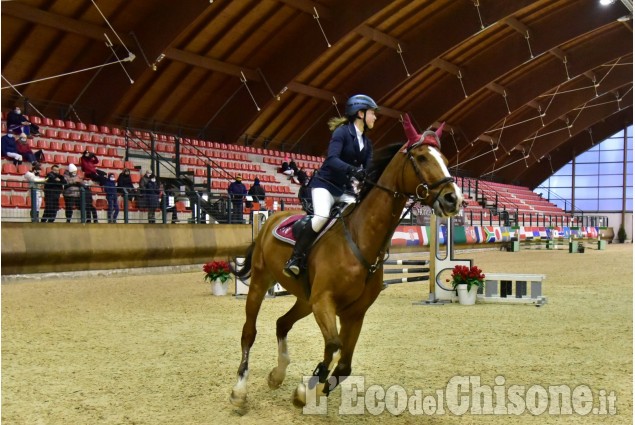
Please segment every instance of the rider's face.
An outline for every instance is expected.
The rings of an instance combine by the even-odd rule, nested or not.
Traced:
[[[366,126],[370,129],[374,128],[374,124],[377,119],[377,117],[374,110],[370,109],[366,111]]]

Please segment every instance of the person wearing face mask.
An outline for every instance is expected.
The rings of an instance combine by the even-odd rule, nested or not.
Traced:
[[[42,161],[44,156],[42,150],[38,150],[38,151],[34,153],[28,143],[27,136],[24,132],[19,137],[17,144],[17,149],[18,153],[22,156],[23,160],[27,161],[33,164],[38,161]]]
[[[39,130],[38,126],[32,123],[23,115],[20,107],[16,105],[12,110],[8,112],[7,117],[7,127],[10,128],[17,125],[21,129],[20,133],[24,132],[26,135],[40,136]]]
[[[63,188],[66,183],[65,177],[60,174],[58,165],[53,165],[50,172],[47,174],[44,189],[44,194],[45,208],[41,222],[49,222],[51,223],[55,221],[59,207],[59,201]]]
[[[118,201],[117,196],[117,188],[115,176],[113,173],[108,173],[108,179],[104,183],[104,189],[106,193],[106,197],[108,205],[107,215],[108,219],[108,223],[116,223],[117,218],[119,211]]]
[[[138,207],[139,208],[146,208],[145,190],[150,180],[153,173],[149,168],[141,178],[139,184]]]
[[[79,189],[84,190],[84,206],[86,213],[86,223],[91,223],[91,218],[93,223],[98,223],[97,209],[96,208],[93,201],[93,194],[90,187],[93,183],[91,179],[84,175],[83,187]]]
[[[106,177],[106,173],[102,170],[97,169],[97,164],[100,162],[95,154],[85,150],[82,155],[80,162],[81,169],[83,170],[85,176],[100,184],[102,184]]]
[[[136,198],[136,190],[132,181],[130,170],[126,167],[119,175],[117,179],[117,186],[119,194],[123,195],[127,194],[129,201],[134,201]]]
[[[81,190],[84,186],[77,173],[77,167],[73,164],[69,164],[68,169],[64,175],[66,182],[64,186],[64,192],[63,192],[65,204],[65,210],[66,222],[70,224],[74,209],[79,210],[81,206],[80,202],[81,198],[80,199]]]
[[[43,196],[42,185],[46,180],[46,178],[40,176],[41,167],[39,163],[35,162],[32,165],[32,169],[24,174],[24,178],[29,184],[30,192],[30,196],[33,197],[33,193],[35,190],[35,202],[32,204],[36,207],[31,210],[31,214],[32,222],[39,222],[39,212]]]
[[[10,129],[7,135],[3,136],[0,140],[1,140],[1,156],[12,159],[15,165],[20,165],[23,159],[22,155],[18,151],[17,142],[16,138],[21,134],[21,127],[12,126],[14,127],[9,127]]]
[[[161,192],[160,187],[155,175],[151,174],[148,182],[143,190],[143,196],[144,200],[148,213],[148,223],[155,224],[155,213],[159,206],[160,192]]]

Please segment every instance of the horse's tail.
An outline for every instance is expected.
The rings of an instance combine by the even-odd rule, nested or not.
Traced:
[[[244,279],[248,279],[251,275],[251,271],[253,251],[255,246],[255,242],[251,242],[253,243],[248,247],[245,257],[244,261],[239,265],[241,266],[239,270],[238,269],[239,264],[237,262],[235,268],[233,265],[231,268],[234,275],[239,278]]]

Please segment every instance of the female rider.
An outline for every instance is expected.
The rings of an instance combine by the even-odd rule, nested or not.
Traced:
[[[373,99],[365,95],[355,95],[348,99],[346,104],[345,117],[329,119],[329,128],[333,132],[328,148],[327,157],[321,167],[315,174],[310,184],[314,215],[298,236],[292,256],[287,262],[283,270],[284,274],[288,276],[298,277],[303,269],[307,250],[314,242],[319,232],[329,219],[331,209],[335,202],[343,202],[349,204],[355,202],[351,180],[354,176],[360,183],[363,179],[372,159],[372,145],[365,133],[373,127],[377,118],[375,113],[379,108]]]

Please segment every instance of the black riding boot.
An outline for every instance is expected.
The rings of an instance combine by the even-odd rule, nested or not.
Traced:
[[[292,256],[287,262],[283,270],[283,272],[286,276],[298,278],[304,267],[306,254],[318,235],[313,229],[310,222],[308,222],[300,234],[296,242]]]

